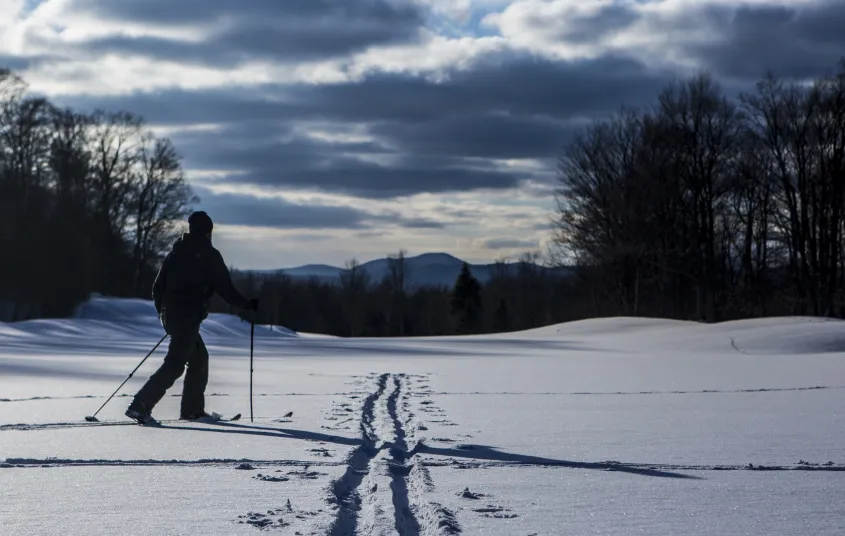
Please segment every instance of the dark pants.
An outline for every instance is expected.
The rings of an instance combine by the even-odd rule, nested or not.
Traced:
[[[150,411],[159,402],[166,392],[184,372],[187,365],[181,402],[181,414],[185,415],[204,412],[204,394],[208,380],[208,367],[209,355],[199,331],[199,322],[180,322],[178,326],[166,326],[170,339],[169,349],[160,368],[154,373],[136,395],[135,400],[144,404]]]

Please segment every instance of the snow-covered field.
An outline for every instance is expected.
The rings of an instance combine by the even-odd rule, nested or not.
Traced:
[[[99,423],[86,422],[164,334],[149,301],[96,299],[80,310],[79,318],[0,325],[0,533],[4,535],[188,535],[314,534],[677,535],[845,535],[845,323],[823,319],[781,318],[709,325],[649,319],[598,319],[497,336],[364,340],[302,335],[278,328],[255,326],[254,423],[250,419],[249,325],[227,315],[212,315],[202,329],[212,358],[206,409],[226,414],[243,413],[241,421],[206,424],[178,422],[180,379],[154,412],[163,428],[140,427],[122,416],[131,396],[162,361],[167,339],[97,416]]]

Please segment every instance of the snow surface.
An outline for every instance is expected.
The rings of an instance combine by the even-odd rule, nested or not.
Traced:
[[[131,397],[160,363],[166,349],[166,339],[98,415],[99,423],[86,422],[164,335],[150,301],[97,298],[80,308],[75,318],[0,324],[0,535],[247,535],[251,534],[386,535],[570,535],[845,534],[845,323],[815,318],[776,318],[709,325],[656,319],[610,318],[575,322],[523,332],[489,336],[374,339],[345,339],[298,333],[275,326],[255,326],[254,422],[250,420],[249,324],[229,315],[213,314],[201,329],[211,354],[207,409],[242,416],[240,421],[208,424],[177,421],[181,379],[154,411],[163,428],[138,427],[122,415]]]

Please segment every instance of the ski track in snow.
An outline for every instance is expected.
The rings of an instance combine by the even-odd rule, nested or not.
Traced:
[[[414,431],[412,425],[414,415],[410,410],[409,376],[402,374],[383,374],[377,377],[376,390],[367,396],[361,410],[360,429],[362,443],[349,454],[346,473],[331,484],[329,502],[336,506],[336,515],[327,533],[332,536],[382,535],[393,534],[404,536],[461,534],[461,530],[454,513],[436,503],[426,501],[423,493],[434,490],[427,468],[416,455],[416,448],[409,449],[409,441],[413,441]]]

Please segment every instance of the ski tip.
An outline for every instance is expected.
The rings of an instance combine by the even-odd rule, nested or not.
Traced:
[[[231,418],[230,420],[235,421],[235,420],[239,420],[241,418],[241,414],[239,412],[238,414]]]
[[[85,416],[85,420],[89,422],[99,422],[99,421],[96,417],[92,416]]]
[[[288,418],[293,416],[293,412],[291,412],[293,411],[289,412],[282,417],[287,418]]]

